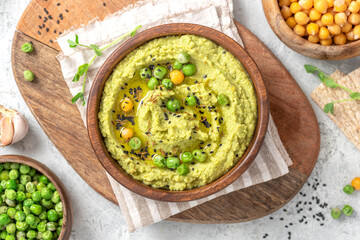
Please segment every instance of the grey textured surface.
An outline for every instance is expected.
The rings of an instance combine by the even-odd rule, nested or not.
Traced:
[[[19,92],[13,78],[10,60],[12,38],[18,20],[30,0],[0,0],[0,43],[1,47],[0,56],[0,104],[20,110],[28,119],[30,126],[29,133],[22,142],[0,150],[0,154],[19,154],[32,157],[44,163],[54,171],[63,181],[70,194],[74,209],[74,223],[72,235],[72,239],[189,239],[263,239],[264,235],[269,234],[265,239],[288,239],[288,231],[293,239],[360,239],[359,208],[360,198],[359,192],[349,196],[342,192],[342,187],[354,177],[360,175],[360,152],[344,136],[315,103],[310,100],[316,112],[321,130],[321,150],[317,165],[309,180],[311,186],[305,185],[302,190],[302,195],[298,194],[295,198],[282,209],[267,217],[252,222],[235,224],[219,225],[199,225],[164,221],[139,230],[132,234],[128,234],[124,219],[118,207],[104,199],[93,190],[81,179],[60,154],[44,133],[28,109]],[[303,67],[304,63],[312,63],[329,73],[337,69],[347,73],[359,67],[359,57],[350,60],[329,62],[311,59],[294,52],[283,44],[273,33],[267,23],[262,10],[261,1],[235,0],[235,18],[257,35],[280,59],[297,81],[308,98],[310,93],[320,83],[315,77],[305,73]],[[338,222],[329,217],[329,209],[334,206],[342,206],[346,203],[352,205],[355,210],[354,216],[346,218],[342,217]],[[318,221],[311,216],[319,211],[325,214],[325,220]],[[328,206],[323,209],[314,202],[311,197],[319,197],[320,203],[327,202]],[[316,191],[312,187],[316,180],[320,183]],[[303,216],[307,216],[300,224],[299,221]],[[305,210],[297,212],[301,207]],[[299,201],[303,202],[297,205]]]

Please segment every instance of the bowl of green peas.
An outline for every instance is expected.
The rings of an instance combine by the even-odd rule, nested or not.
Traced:
[[[8,155],[4,156],[0,156],[0,239],[9,240],[42,239],[46,240],[61,239],[69,239],[72,227],[72,210],[69,197],[63,185],[60,180],[51,170],[41,163],[33,159],[27,157],[16,155]]]

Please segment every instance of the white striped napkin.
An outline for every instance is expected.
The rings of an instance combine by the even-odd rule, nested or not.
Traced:
[[[77,71],[77,67],[90,59],[94,53],[90,50],[77,48],[73,49],[68,47],[67,39],[74,39],[75,32],[83,43],[102,45],[127,32],[139,24],[143,25],[142,30],[161,24],[181,22],[201,24],[219,30],[231,37],[242,45],[241,39],[233,22],[233,5],[232,0],[219,1],[215,0],[145,0],[120,11],[102,21],[95,19],[86,26],[78,29],[70,29],[57,40],[62,51],[58,56],[64,78],[72,94],[75,95],[81,87],[79,83],[73,83],[72,78]],[[220,196],[243,188],[279,177],[288,173],[288,167],[292,163],[281,141],[276,126],[270,116],[269,128],[263,145],[258,155],[253,163],[245,173],[231,185],[219,192],[208,197],[194,201],[179,203],[171,203],[151,200],[138,195],[128,190],[119,184],[108,174],[108,177],[118,201],[122,212],[125,217],[130,232],[147,225],[160,221],[178,213]],[[94,62],[88,74],[86,89],[86,99],[93,79],[103,62],[118,45],[110,49]],[[85,124],[86,108],[78,104],[82,118]]]

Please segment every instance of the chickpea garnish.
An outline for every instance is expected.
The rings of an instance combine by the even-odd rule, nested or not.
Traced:
[[[121,103],[120,107],[123,112],[128,112],[132,110],[134,106],[132,100],[128,98],[126,98],[122,100]]]

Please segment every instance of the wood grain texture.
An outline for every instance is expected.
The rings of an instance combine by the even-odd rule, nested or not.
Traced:
[[[262,217],[280,208],[293,198],[309,176],[316,162],[319,150],[320,136],[317,120],[309,102],[295,81],[279,61],[266,46],[242,25],[236,24],[244,43],[246,50],[255,61],[258,66],[266,84],[270,98],[270,110],[278,127],[280,136],[294,163],[291,167],[289,174],[280,178],[229,194],[210,201],[169,218],[169,220],[199,223],[223,223],[247,221]],[[104,170],[93,152],[77,108],[70,103],[71,95],[62,77],[59,64],[55,58],[57,52],[53,45],[49,46],[46,39],[38,38],[37,34],[29,35],[40,39],[37,40],[17,31],[14,37],[12,53],[12,63],[15,79],[22,94],[30,109],[49,138],[80,176],[93,188],[104,197],[115,203],[116,199],[107,178]],[[107,2],[107,7],[111,6],[110,12],[115,12],[130,2],[125,0]],[[27,41],[33,41],[36,50],[30,54],[21,53],[20,46]],[[36,80],[30,83],[23,81],[23,73],[24,69],[31,69],[37,76]],[[17,29],[29,33],[35,31],[38,26],[36,21],[29,25],[29,29],[23,27],[24,23],[20,21]],[[36,16],[43,11],[41,5],[39,12],[26,10],[22,18],[26,19],[31,18],[26,14],[32,14]],[[89,12],[89,17],[84,15],[79,23],[86,24],[88,18],[96,17],[96,12]],[[46,1],[32,1],[28,8],[33,8],[32,4],[54,4],[53,0]],[[86,9],[88,5],[81,0],[77,0]],[[303,110],[301,112],[291,110],[298,107]],[[49,38],[54,36],[51,30]],[[82,150],[80,155],[78,149]],[[91,2],[100,2],[95,0]]]
[[[63,204],[63,227],[58,239],[63,239],[65,240],[70,238],[73,222],[73,213],[70,198],[64,186],[58,177],[48,168],[43,164],[31,158],[23,156],[17,155],[4,155],[0,157],[0,163],[11,162],[27,165],[37,170],[43,174],[48,177],[48,178],[54,185],[59,193],[61,200]]]
[[[351,58],[360,55],[360,41],[356,41],[343,45],[337,45],[325,46],[318,44],[312,43],[294,33],[290,27],[287,24],[281,14],[280,9],[278,4],[278,0],[262,0],[263,8],[265,15],[270,26],[274,32],[279,38],[282,42],[295,51],[303,55],[314,58],[318,59],[329,60],[341,60]]]
[[[255,63],[242,47],[235,41],[219,31],[199,25],[182,23],[177,23],[158,26],[151,28],[140,33],[125,42],[114,51],[106,60],[96,75],[89,95],[87,113],[87,123],[90,140],[98,159],[102,164],[108,173],[117,181],[130,190],[142,196],[156,200],[172,202],[182,202],[195,200],[206,197],[223,189],[232,183],[245,172],[254,160],[260,149],[266,134],[269,118],[269,103],[268,96],[263,79]],[[232,168],[220,178],[211,183],[201,187],[182,191],[173,191],[161,189],[156,189],[146,185],[141,182],[136,180],[130,175],[125,172],[118,163],[108,152],[100,132],[98,114],[100,106],[100,102],[105,83],[119,62],[124,58],[132,51],[149,41],[160,37],[176,35],[182,35],[184,34],[191,34],[206,38],[216,43],[221,46],[233,55],[242,63],[253,82],[257,98],[258,116],[257,124],[252,141],[244,154]]]

